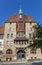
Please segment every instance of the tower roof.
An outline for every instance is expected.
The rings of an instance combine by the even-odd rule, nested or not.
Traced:
[[[19,14],[22,14],[22,9],[20,7]]]

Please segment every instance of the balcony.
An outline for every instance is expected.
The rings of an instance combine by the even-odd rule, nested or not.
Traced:
[[[15,47],[21,47],[19,48],[23,47],[27,47],[28,45],[28,39],[25,37],[21,37],[23,38],[19,37],[14,39],[14,43]]]
[[[15,47],[22,48],[24,48],[28,46],[28,44],[15,44]]]

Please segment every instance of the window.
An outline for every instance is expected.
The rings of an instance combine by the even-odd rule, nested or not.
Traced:
[[[7,41],[7,45],[10,45],[10,43],[11,42]]]
[[[13,34],[11,34],[11,39],[13,36]]]
[[[32,45],[32,41],[30,41],[29,44]]]
[[[7,38],[10,38],[8,37],[12,38],[13,36],[13,34],[7,34]]]
[[[2,42],[0,42],[0,45],[2,45]]]
[[[30,31],[32,31],[32,27],[30,27]]]
[[[30,58],[33,59],[33,57]]]
[[[32,28],[32,23],[30,21],[30,28]]]
[[[7,41],[7,45],[13,45],[13,41]]]
[[[33,36],[33,34],[29,34],[29,38],[32,38]]]
[[[12,50],[10,49],[9,48],[6,52],[6,54],[12,54]]]
[[[32,49],[30,51],[31,54],[36,54],[36,51]]]
[[[22,41],[22,44],[26,44],[26,42],[24,41]]]
[[[19,41],[19,44],[21,44],[21,41]]]
[[[18,41],[16,41],[16,44],[18,44]]]
[[[13,45],[13,41],[12,42],[11,40],[10,45]]]
[[[18,32],[17,35],[18,36],[20,37],[24,37],[24,32]]]
[[[3,35],[0,35],[0,39],[3,39]]]
[[[9,36],[11,35],[7,34],[7,38],[11,37]]]
[[[31,38],[31,34],[29,34],[29,38]]]
[[[34,59],[37,59],[37,57],[34,57]]]

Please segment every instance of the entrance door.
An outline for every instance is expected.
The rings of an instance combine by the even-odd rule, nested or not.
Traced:
[[[11,58],[6,58],[6,61],[11,61],[13,59]]]
[[[23,50],[19,50],[17,53],[17,59],[21,59],[24,58],[25,60],[25,51]]]

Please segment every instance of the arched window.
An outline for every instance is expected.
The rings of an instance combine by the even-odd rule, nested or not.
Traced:
[[[12,50],[10,49],[9,48],[6,52],[6,54],[12,54]]]
[[[30,51],[31,54],[36,54],[36,50],[32,49]]]

